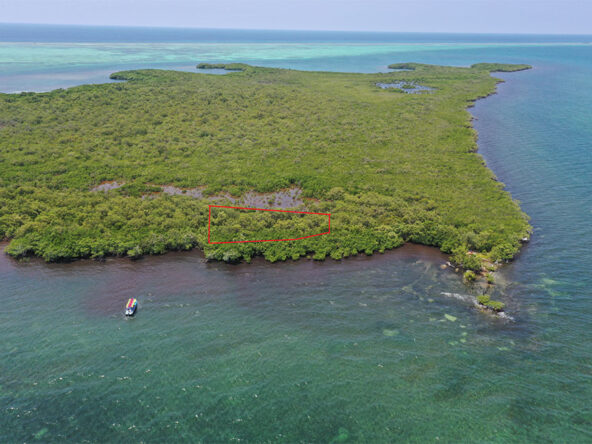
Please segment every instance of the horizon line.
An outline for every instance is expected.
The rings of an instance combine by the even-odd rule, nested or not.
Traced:
[[[460,35],[486,35],[509,36],[515,35],[532,36],[572,36],[591,37],[592,33],[588,34],[570,33],[535,33],[513,32],[477,32],[455,31],[397,31],[375,30],[340,30],[318,29],[288,29],[266,28],[242,28],[220,27],[194,27],[182,26],[132,25],[87,24],[65,23],[1,22],[0,25],[19,25],[42,26],[70,26],[94,28],[132,28],[155,29],[203,30],[236,31],[262,31],[285,32],[314,32],[337,33],[357,33],[380,34],[437,34]]]

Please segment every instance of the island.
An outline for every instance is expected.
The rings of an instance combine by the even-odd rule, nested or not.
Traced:
[[[199,67],[231,70],[223,75],[157,70],[138,70],[115,73],[110,77],[121,82],[82,86],[45,93],[0,94],[0,239],[10,240],[5,252],[15,257],[39,256],[50,262],[112,255],[133,257],[200,248],[208,259],[235,262],[262,256],[271,261],[310,257],[318,260],[381,252],[411,242],[440,248],[463,270],[486,272],[492,265],[512,259],[530,232],[529,220],[477,152],[476,135],[468,108],[478,99],[494,93],[498,81],[490,72],[528,69],[529,65],[479,64],[464,68],[407,63],[390,65],[391,72],[369,74],[301,71],[224,63]],[[324,232],[327,217],[308,218],[296,213],[259,212],[256,219],[246,210],[218,208],[212,213],[211,204],[290,209],[330,215],[330,234],[283,242],[210,243],[208,237],[211,224],[227,239],[285,239],[295,233]]]

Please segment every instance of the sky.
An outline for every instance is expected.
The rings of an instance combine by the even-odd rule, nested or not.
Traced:
[[[404,32],[507,33],[562,34],[592,34],[592,0],[0,0],[0,23],[29,23],[212,28],[371,31]]]

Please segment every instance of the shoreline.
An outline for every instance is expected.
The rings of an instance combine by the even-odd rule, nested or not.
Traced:
[[[0,271],[10,263],[15,265],[41,264],[52,267],[72,266],[78,264],[96,264],[119,261],[126,264],[132,263],[140,265],[145,262],[159,257],[158,261],[177,256],[199,256],[204,263],[217,264],[222,264],[232,267],[247,267],[253,263],[264,263],[274,266],[298,262],[307,262],[321,264],[325,262],[366,261],[376,258],[398,255],[408,258],[414,258],[431,261],[435,264],[444,265],[448,260],[448,256],[437,247],[411,243],[406,243],[399,247],[387,250],[382,253],[376,252],[370,256],[362,252],[342,259],[333,259],[329,257],[323,260],[317,260],[306,257],[301,257],[295,260],[291,260],[271,262],[262,256],[255,256],[250,263],[243,261],[236,263],[231,263],[207,259],[203,251],[197,247],[190,250],[170,250],[158,255],[145,255],[138,259],[133,259],[129,257],[113,255],[98,259],[88,258],[81,258],[68,261],[48,262],[38,256],[29,256],[22,258],[15,258],[4,252],[4,248],[8,245],[9,240],[1,240],[0,245]]]

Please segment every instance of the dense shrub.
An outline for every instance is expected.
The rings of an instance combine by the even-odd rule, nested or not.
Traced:
[[[487,69],[514,69],[508,65],[480,65],[472,69],[404,64],[413,71],[371,74],[305,72],[235,65],[205,66],[238,70],[223,76],[152,70],[127,71],[111,76],[127,82],[84,86],[38,94],[0,95],[0,122],[11,122],[0,129],[0,238],[12,239],[6,251],[13,256],[36,255],[52,261],[112,254],[134,256],[200,247],[209,258],[231,262],[261,255],[272,261],[295,259],[302,256],[342,258],[361,253],[371,254],[412,242],[435,246],[454,255],[455,262],[468,270],[480,269],[479,257],[467,254],[466,247],[501,261],[512,258],[529,227],[525,216],[478,157],[466,104],[493,91],[496,83]],[[294,186],[301,187],[307,210],[333,214],[331,235],[283,243],[207,245],[208,199],[162,195],[162,186],[203,187],[204,196],[227,193],[237,196],[249,191],[267,192]],[[215,221],[228,235],[258,238],[272,233],[280,238],[291,229],[313,226],[293,226],[280,217],[269,217],[262,226],[240,218]],[[392,82],[417,83],[435,88],[432,93],[416,95],[392,94],[374,85]],[[91,192],[98,183],[115,180],[126,185],[108,192]]]
[[[467,249],[464,245],[458,247],[454,249],[451,257],[451,261],[455,264],[459,266],[468,270],[476,271],[480,271],[482,267],[482,262],[477,255],[473,254],[469,254]]]
[[[468,282],[472,282],[476,280],[476,275],[473,271],[469,270],[467,270],[464,274],[464,279]]]
[[[504,303],[499,301],[491,300],[489,295],[482,295],[477,297],[477,299],[478,303],[497,312],[502,311],[505,306],[505,304]]]

